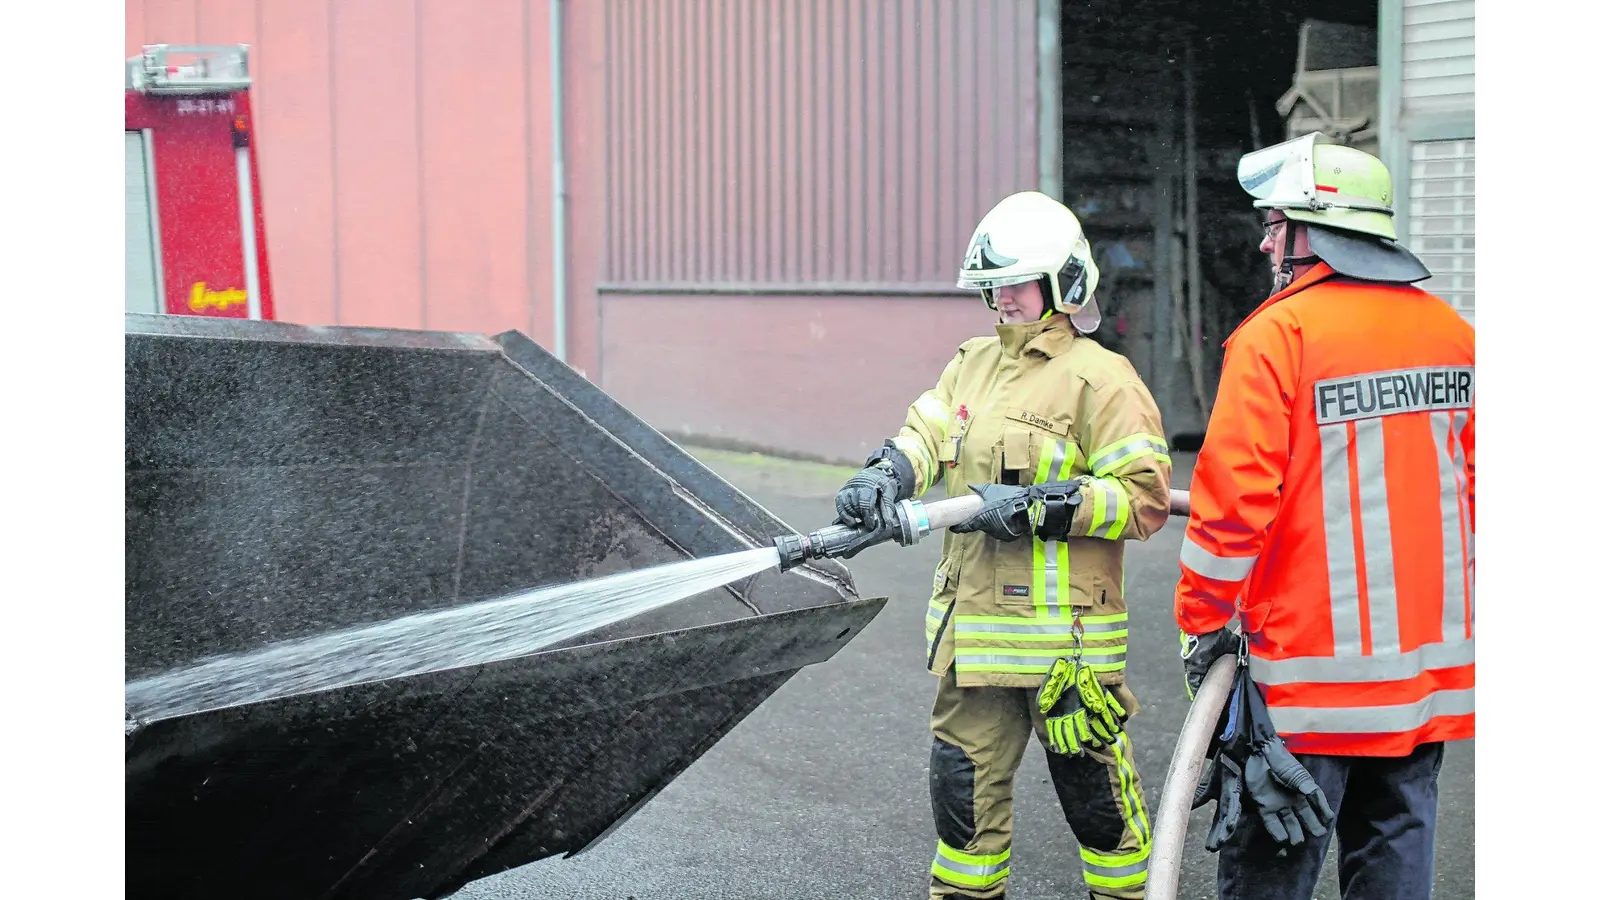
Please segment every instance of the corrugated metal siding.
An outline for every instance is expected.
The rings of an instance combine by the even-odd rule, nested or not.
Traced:
[[[268,248],[279,317],[294,322],[495,331],[516,328],[547,344],[552,334],[548,0],[477,0],[468,15],[448,0],[126,0],[126,52],[131,56],[143,43],[251,43]]]
[[[1475,102],[1475,0],[1404,0],[1402,38],[1402,115],[1473,111]]]
[[[776,288],[814,293],[948,292],[971,229],[983,212],[1004,194],[1037,184],[1036,59],[1033,0],[1004,0],[982,4],[946,0],[607,0],[608,252],[603,290],[643,292],[722,291],[761,293]]]
[[[1475,140],[1416,142],[1412,146],[1409,216],[1409,245],[1429,268],[1434,276],[1418,286],[1450,301],[1470,322],[1475,313]]]

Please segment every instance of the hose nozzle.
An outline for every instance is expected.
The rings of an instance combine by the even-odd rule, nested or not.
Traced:
[[[927,508],[921,501],[905,500],[895,504],[893,517],[887,524],[887,528],[877,529],[878,537],[865,543],[860,542],[863,537],[872,534],[874,530],[843,525],[832,525],[807,534],[795,534],[780,536],[774,542],[780,556],[779,571],[786,571],[808,560],[839,557],[853,547],[857,550],[890,540],[906,547],[917,542],[931,530]]]

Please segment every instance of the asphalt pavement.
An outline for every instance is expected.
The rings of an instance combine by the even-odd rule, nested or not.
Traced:
[[[934,834],[927,790],[928,717],[935,681],[924,667],[923,618],[940,542],[933,540],[908,548],[891,545],[870,548],[848,563],[862,595],[890,598],[878,617],[830,661],[802,670],[632,818],[584,855],[544,860],[468,885],[452,900],[523,900],[528,897],[603,900],[893,900],[925,897]],[[1132,619],[1128,679],[1143,708],[1129,726],[1150,809],[1159,806],[1168,758],[1187,711],[1171,605],[1183,520],[1175,519],[1148,542],[1129,544],[1126,582]],[[1034,744],[1016,777],[1014,839],[1008,897],[1023,900],[1087,897],[1076,846],[1049,784],[1043,750]],[[707,465],[798,530],[811,530],[832,521],[832,496],[851,470],[743,454],[694,450]],[[1474,750],[1469,742],[1448,747],[1441,777],[1435,898],[1474,896]],[[1191,814],[1180,898],[1213,898],[1215,857],[1202,847],[1213,806]],[[1315,898],[1338,898],[1336,867],[1328,860]],[[1175,458],[1174,486],[1187,487],[1192,455]]]

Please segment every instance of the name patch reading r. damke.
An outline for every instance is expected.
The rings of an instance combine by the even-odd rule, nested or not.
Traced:
[[[1368,418],[1416,412],[1470,408],[1473,404],[1473,366],[1444,366],[1382,371],[1315,382],[1313,395],[1318,425],[1327,425]]]

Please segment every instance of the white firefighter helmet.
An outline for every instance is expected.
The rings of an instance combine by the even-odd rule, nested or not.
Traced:
[[[1067,315],[1081,333],[1093,333],[1102,321],[1094,295],[1099,278],[1089,243],[1075,215],[1065,205],[1039,191],[1022,191],[1003,198],[979,221],[968,244],[957,283],[958,288],[979,291],[988,307],[996,310],[993,289],[1038,280],[1043,284],[1047,308]]]

